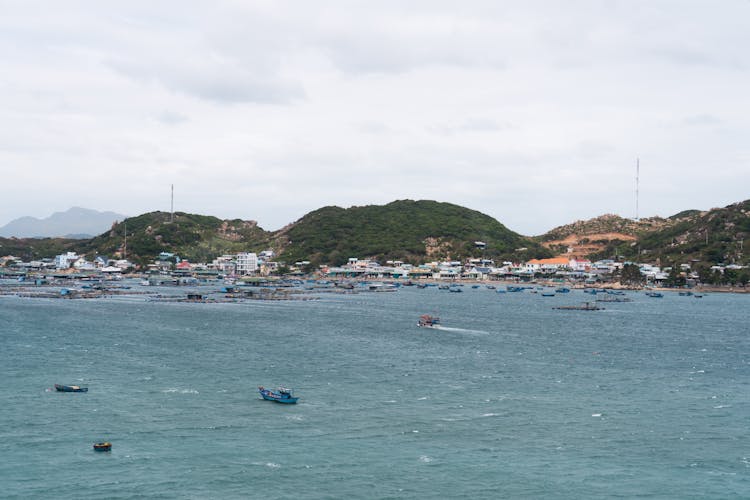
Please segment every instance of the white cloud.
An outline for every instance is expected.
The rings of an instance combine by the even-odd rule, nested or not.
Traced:
[[[748,198],[750,150],[746,145],[749,124],[747,30],[748,2],[594,1],[555,2],[538,0],[524,3],[491,2],[273,2],[151,3],[134,1],[124,5],[70,3],[41,10],[25,3],[6,4],[0,23],[0,110],[0,172],[4,184],[26,186],[36,194],[29,198],[20,190],[6,190],[0,200],[0,225],[20,215],[44,216],[75,205],[134,214],[168,207],[169,184],[175,183],[178,209],[219,216],[255,219],[265,228],[275,229],[320,206],[383,203],[399,198],[429,198],[457,203],[486,212],[517,231],[536,235],[559,224],[611,212],[633,216],[635,157],[641,156],[641,215],[669,215],[688,208],[709,208]]]

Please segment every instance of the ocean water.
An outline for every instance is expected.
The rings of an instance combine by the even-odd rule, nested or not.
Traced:
[[[85,300],[67,300],[0,297],[0,372],[6,388],[0,392],[0,497],[72,499],[105,498],[682,498],[750,498],[750,295],[713,294],[699,299],[668,294],[661,300],[633,292],[633,302],[604,304],[605,311],[560,311],[551,307],[593,299],[579,291],[556,297],[465,288],[463,293],[402,287],[397,293],[323,294],[315,301],[198,304],[147,302],[143,296]],[[281,405],[259,399],[257,385],[294,387],[299,404]],[[417,329],[416,320],[424,312],[441,316],[443,329]],[[56,393],[54,382],[89,386],[87,394]],[[114,443],[111,453],[94,453],[92,443],[105,439]]]

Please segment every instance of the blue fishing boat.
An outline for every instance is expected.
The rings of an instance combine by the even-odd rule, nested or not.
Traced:
[[[663,294],[659,292],[646,292],[645,295],[646,295],[653,298],[662,298],[663,296]]]
[[[296,404],[299,398],[292,395],[292,391],[293,390],[281,387],[276,390],[276,391],[264,388],[262,385],[258,387],[261,396],[265,400],[274,401],[279,403],[290,404]]]
[[[89,388],[85,387],[81,387],[76,385],[66,385],[54,384],[55,389],[59,392],[87,392]]]

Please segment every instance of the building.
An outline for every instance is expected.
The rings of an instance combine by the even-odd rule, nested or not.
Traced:
[[[80,257],[74,252],[67,252],[67,253],[55,256],[55,269],[67,269],[71,267]]]
[[[244,275],[255,274],[258,270],[258,256],[254,253],[238,253],[236,256],[236,273],[239,275]]]

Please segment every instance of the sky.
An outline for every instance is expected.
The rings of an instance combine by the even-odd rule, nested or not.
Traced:
[[[669,216],[687,209],[712,209],[750,198],[750,0],[464,1],[146,1],[110,2],[0,1],[0,226],[22,216],[46,217],[74,206],[138,215],[155,210],[170,211],[170,185],[174,185],[174,210],[255,221],[273,231],[320,207],[382,204],[399,199],[430,199],[458,204],[488,214],[522,235],[538,235],[560,225],[612,212],[625,217]],[[640,164],[636,204],[636,162]]]

